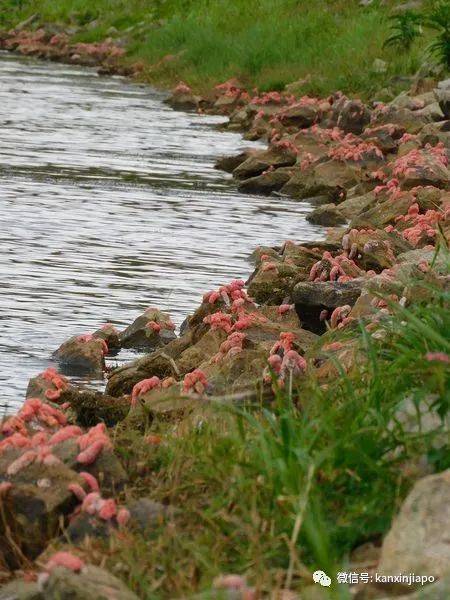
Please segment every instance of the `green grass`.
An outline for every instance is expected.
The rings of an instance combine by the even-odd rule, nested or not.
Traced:
[[[290,396],[282,390],[270,405],[204,409],[181,424],[153,423],[152,429],[163,436],[164,443],[157,449],[146,448],[141,436],[127,430],[118,433],[117,443],[135,486],[134,492],[174,506],[178,510],[170,524],[154,531],[150,536],[123,536],[108,546],[110,568],[122,565],[122,577],[145,599],[181,597],[207,590],[216,575],[231,572],[246,573],[251,582],[273,592],[284,587],[298,590],[311,582],[309,574],[318,568],[333,573],[346,568],[352,549],[368,541],[379,543],[412,483],[421,475],[424,460],[433,472],[450,468],[448,435],[442,440],[445,419],[450,406],[449,366],[425,359],[428,352],[450,353],[450,293],[427,286],[417,297],[426,297],[408,309],[396,305],[375,338],[360,324],[356,337],[357,359],[351,372],[344,372],[326,385],[312,377]],[[406,400],[418,409],[428,402],[438,425],[434,431],[423,430],[421,417],[413,415],[408,427],[400,417],[401,407]],[[343,587],[333,597],[347,597]]]
[[[410,51],[400,52],[396,49],[382,48],[388,34],[390,7],[378,2],[369,7],[360,7],[357,0],[226,0],[90,0],[20,0],[3,0],[9,8],[1,11],[0,25],[10,26],[37,12],[40,23],[54,23],[78,28],[76,38],[85,41],[96,41],[110,35],[126,41],[131,60],[143,60],[149,65],[156,65],[166,55],[175,55],[174,61],[149,69],[148,77],[161,85],[170,85],[181,79],[201,90],[206,90],[213,84],[237,76],[249,87],[256,86],[263,90],[283,88],[288,83],[305,78],[311,79],[304,87],[305,92],[312,92],[325,95],[338,89],[348,93],[370,96],[386,86],[394,76],[413,74],[423,61],[427,36],[417,42]],[[372,67],[375,58],[387,61],[387,73],[375,73]]]

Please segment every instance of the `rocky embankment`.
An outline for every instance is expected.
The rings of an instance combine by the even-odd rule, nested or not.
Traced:
[[[236,80],[217,86],[208,98],[197,97],[186,84],[178,85],[169,101],[176,107],[212,111],[229,115],[229,129],[242,130],[249,139],[267,139],[268,148],[222,159],[217,166],[232,172],[242,191],[285,195],[315,204],[310,220],[330,227],[325,241],[303,244],[280,240],[280,247],[258,247],[254,253],[255,269],[246,282],[237,279],[205,294],[196,312],[185,319],[178,336],[169,315],[151,306],[121,333],[109,324],[95,332],[73,336],[53,353],[61,371],[49,369],[30,380],[24,405],[16,415],[5,418],[0,426],[0,563],[4,572],[27,571],[0,590],[0,598],[135,598],[114,575],[86,563],[77,545],[87,537],[112,536],[128,531],[143,531],[156,519],[170,519],[170,511],[144,495],[126,493],[133,484],[115,451],[116,431],[133,430],[150,446],[158,441],[145,434],[148,423],[155,419],[177,422],[215,402],[271,401],[275,387],[300,388],[305,377],[315,377],[321,386],[338,376],[337,360],[348,372],[359,359],[355,349],[361,322],[374,337],[395,303],[406,306],[417,297],[425,298],[431,287],[448,288],[448,274],[443,252],[450,238],[450,173],[448,167],[450,142],[449,81],[440,82],[418,78],[411,93],[404,93],[389,104],[367,105],[338,93],[324,99],[275,92],[251,96]],[[382,573],[415,572],[441,579],[430,587],[427,598],[447,597],[450,546],[447,533],[450,492],[448,471],[417,482],[383,544],[377,568]],[[17,31],[1,35],[1,47],[50,59],[102,66],[102,71],[120,71],[121,50],[110,44],[71,44],[67,36],[42,31]],[[105,393],[73,386],[65,375],[105,372],[105,355],[124,347],[146,352],[142,357],[108,373]],[[246,587],[241,578],[228,576],[215,583],[232,597],[256,598],[256,592]],[[59,552],[52,553],[54,540],[59,540]]]

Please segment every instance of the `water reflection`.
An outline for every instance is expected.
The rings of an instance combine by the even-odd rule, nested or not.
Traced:
[[[91,70],[44,63],[0,53],[0,373],[1,402],[11,409],[21,403],[29,377],[47,366],[50,353],[68,336],[93,330],[108,319],[123,327],[150,304],[169,310],[178,325],[197,304],[203,292],[234,277],[246,277],[250,271],[248,256],[257,244],[277,244],[284,239],[303,241],[320,237],[320,229],[304,221],[310,206],[284,199],[239,195],[230,177],[212,168],[216,157],[250,146],[236,134],[221,132],[215,126],[222,118],[175,112],[163,104],[160,92],[116,78],[100,78]],[[130,354],[120,353],[119,362],[129,358]]]

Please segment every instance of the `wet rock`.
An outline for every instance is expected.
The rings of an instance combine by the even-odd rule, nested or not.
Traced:
[[[43,596],[48,600],[138,600],[138,597],[133,593],[118,579],[106,571],[90,564],[82,569],[81,573],[76,573],[64,568],[56,568],[50,573],[49,578],[43,583]]]
[[[112,323],[107,323],[98,330],[94,332],[93,336],[96,338],[102,339],[106,341],[109,350],[120,350],[121,346],[119,336],[119,332]]]
[[[233,175],[239,179],[247,179],[259,175],[270,168],[276,168],[294,165],[296,161],[296,154],[290,151],[273,147],[267,150],[255,152],[250,156],[235,169],[234,168]]]
[[[327,226],[334,226],[347,223],[347,219],[346,218],[335,204],[326,204],[318,207],[306,216],[306,220],[310,222],[310,223]]]
[[[104,341],[89,334],[85,334],[78,336],[74,336],[60,346],[52,355],[53,359],[57,361],[63,373],[73,375],[99,375],[105,370],[105,362],[104,357],[106,350]]]
[[[216,162],[214,166],[216,169],[231,173],[240,165],[246,161],[255,153],[255,149],[247,149],[249,150],[244,150],[240,153],[236,155],[232,156],[227,156],[219,158]]]
[[[165,345],[176,338],[174,331],[175,327],[171,320],[169,315],[155,308],[150,307],[120,334],[120,341],[123,348],[132,348],[140,350],[145,349],[154,349]]]
[[[32,378],[29,381],[25,395],[26,399],[31,398],[37,398],[44,402],[48,402],[50,400],[54,402],[61,402],[61,396],[63,392],[71,388],[67,379],[59,374],[53,368],[48,368],[47,370]]]
[[[260,175],[241,181],[238,186],[238,190],[245,193],[256,193],[268,195],[275,191],[279,191],[291,178],[292,174],[289,169],[279,169],[265,172]]]
[[[183,89],[175,89],[170,97],[165,100],[165,103],[177,110],[194,110],[198,109],[200,105],[202,100],[200,96],[196,95],[187,86]]]
[[[403,504],[398,515],[394,520],[393,524],[383,543],[380,562],[378,572],[382,574],[415,573],[441,578],[448,575],[450,562],[450,540],[448,534],[448,525],[450,521],[450,469],[441,473],[423,478],[416,483]]]

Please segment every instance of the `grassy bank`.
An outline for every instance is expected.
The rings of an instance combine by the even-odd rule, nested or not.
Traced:
[[[246,573],[250,582],[274,594],[283,587],[297,590],[310,583],[310,573],[319,568],[331,573],[350,569],[351,551],[365,542],[379,543],[412,483],[429,469],[439,471],[450,467],[448,440],[443,423],[450,405],[448,364],[430,358],[428,353],[450,353],[450,320],[448,292],[422,286],[423,301],[406,310],[397,304],[374,338],[359,324],[354,349],[358,358],[348,374],[336,363],[340,375],[325,385],[310,377],[292,396],[281,389],[274,404],[235,408],[217,407],[197,411],[189,421],[177,426],[154,421],[148,433],[162,437],[162,444],[149,449],[140,435],[118,426],[116,446],[135,482],[137,494],[150,490],[153,498],[178,508],[170,524],[155,530],[150,537],[124,535],[105,546],[87,547],[93,558],[107,554],[109,568],[122,567],[122,576],[142,598],[182,597],[208,588],[216,575],[228,572]],[[331,597],[347,598],[345,586],[333,586]],[[331,339],[345,340],[349,334],[337,333]],[[424,427],[431,414],[435,428]]]
[[[427,40],[426,35],[408,51],[400,51],[396,48],[382,48],[389,29],[388,16],[398,2],[382,3],[375,1],[370,7],[360,7],[358,0],[277,0],[235,0],[228,2],[217,0],[87,0],[3,0],[0,21],[0,26],[9,27],[37,13],[33,26],[43,23],[52,23],[69,29],[81,41],[97,41],[109,36],[126,41],[130,60],[142,60],[151,67],[146,76],[158,84],[171,85],[181,79],[201,90],[232,77],[239,77],[249,86],[256,86],[263,90],[281,89],[288,83],[306,78],[305,91],[325,95],[338,89],[367,97],[392,84],[392,77],[413,74],[423,62]],[[387,71],[379,74],[374,67],[375,58],[387,62]],[[160,62],[166,55],[173,55],[173,60]]]

